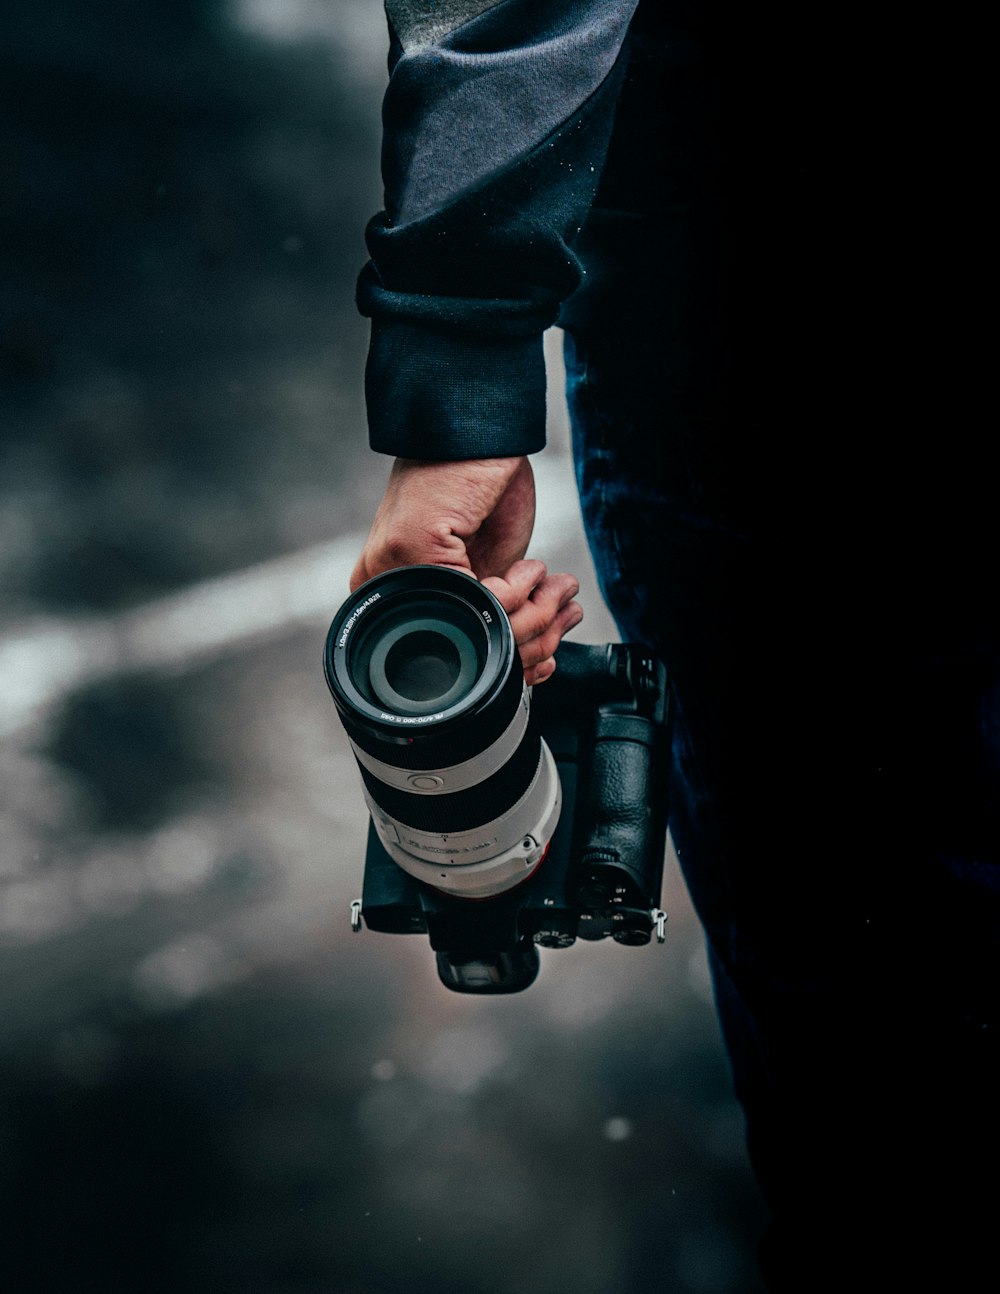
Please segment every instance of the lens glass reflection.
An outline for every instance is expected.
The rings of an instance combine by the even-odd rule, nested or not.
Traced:
[[[370,619],[356,639],[350,661],[351,680],[366,699],[396,714],[427,715],[459,703],[472,691],[481,674],[487,652],[486,630],[473,611],[461,605],[415,599],[384,610]]]
[[[433,700],[449,692],[459,677],[461,666],[459,653],[453,642],[442,634],[425,630],[405,635],[392,646],[385,659],[385,676],[392,690],[408,700],[420,702]]]

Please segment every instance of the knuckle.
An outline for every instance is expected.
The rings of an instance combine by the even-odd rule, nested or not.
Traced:
[[[584,617],[583,609],[577,602],[570,602],[561,610],[559,622],[563,629],[565,631],[580,623]]]
[[[380,557],[383,569],[389,569],[413,563],[413,545],[407,537],[397,535],[391,537],[384,543]]]
[[[554,674],[556,670],[556,662],[553,660],[543,662],[531,670],[526,677],[526,681],[531,685],[544,682]]]
[[[553,627],[543,634],[537,639],[540,649],[543,653],[544,657],[548,657],[552,656],[558,647],[562,636],[561,630],[557,627]]]
[[[529,669],[537,665],[545,659],[545,654],[538,648],[536,640],[520,647],[519,653],[523,669]]]
[[[532,607],[526,610],[523,623],[525,631],[527,637],[535,638],[544,632],[552,622],[552,615],[540,608]]]

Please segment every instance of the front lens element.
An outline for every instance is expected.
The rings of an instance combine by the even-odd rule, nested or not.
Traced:
[[[349,636],[345,653],[346,674],[362,699],[391,714],[406,717],[432,716],[460,705],[472,694],[483,675],[490,651],[488,626],[470,605],[454,597],[406,596],[405,592],[388,598],[368,610],[362,621]]]
[[[372,693],[386,708],[403,715],[433,714],[457,703],[469,692],[477,679],[478,659],[473,642],[461,628],[440,618],[431,617],[411,618],[404,620],[382,634],[374,645],[367,663],[368,681]]]

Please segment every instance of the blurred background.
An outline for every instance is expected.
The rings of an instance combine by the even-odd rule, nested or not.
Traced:
[[[704,949],[672,856],[665,875],[666,944],[636,950],[605,943],[544,952],[538,983],[511,999],[469,1000],[443,990],[423,939],[350,932],[349,903],[360,891],[366,821],[355,768],[321,676],[321,644],[389,467],[367,451],[361,386],[367,327],[352,304],[367,218],[381,206],[378,160],[386,39],[379,0],[8,0],[0,49],[2,285],[0,335],[0,1221],[7,1289],[273,1294],[593,1294],[759,1294],[753,1250],[762,1219],[713,1014]],[[612,639],[579,528],[560,390],[559,335],[551,333],[551,445],[536,461],[541,503],[533,553],[582,577],[583,641]]]

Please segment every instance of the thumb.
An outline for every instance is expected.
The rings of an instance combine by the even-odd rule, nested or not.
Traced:
[[[350,586],[352,593],[363,583],[386,571],[401,567],[425,564],[446,566],[469,573],[471,569],[464,542],[455,535],[435,535],[416,526],[397,526],[391,531],[380,531],[374,526],[350,575]]]

